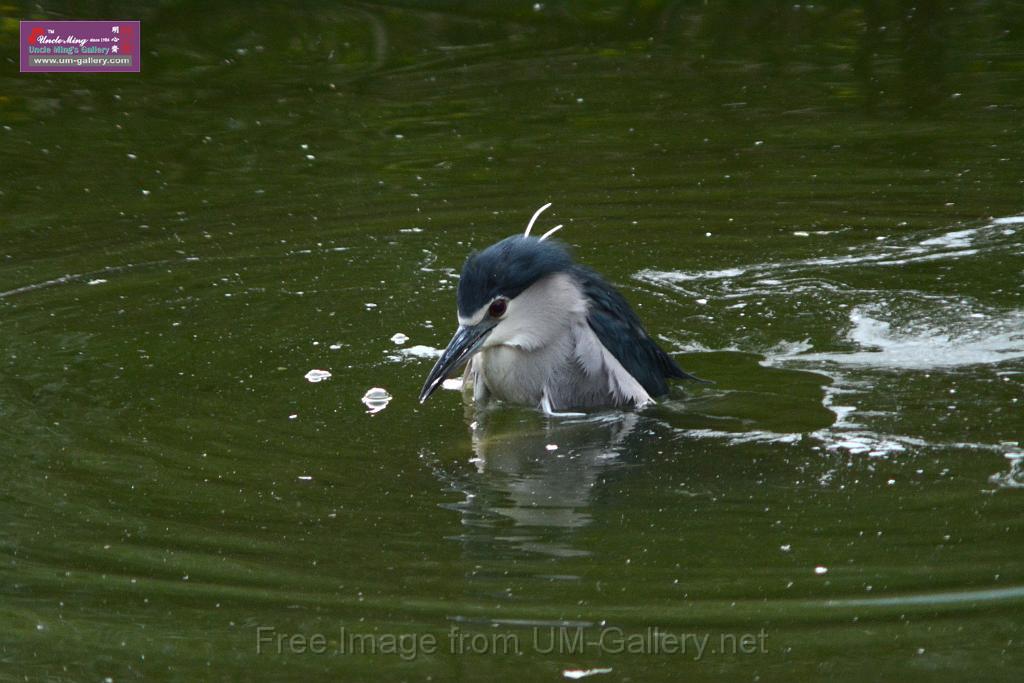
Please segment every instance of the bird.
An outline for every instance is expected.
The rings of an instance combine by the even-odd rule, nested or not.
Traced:
[[[636,313],[619,291],[594,270],[574,262],[565,243],[548,238],[564,226],[556,226],[538,238],[529,234],[541,213],[552,205],[548,203],[536,210],[522,235],[513,235],[468,256],[461,271],[457,291],[458,328],[426,378],[418,400],[423,404],[452,372],[465,365],[463,388],[477,405],[498,401],[535,407],[550,416],[581,410],[643,408],[668,393],[670,379],[705,381],[685,371],[650,337]]]

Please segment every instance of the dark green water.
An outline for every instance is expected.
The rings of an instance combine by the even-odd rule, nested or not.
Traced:
[[[53,3],[0,7],[0,593],[0,680],[258,679],[565,680],[565,672],[612,669],[591,680],[1018,680],[1024,619],[1024,5],[1018,2],[650,3],[330,3],[251,8],[247,3]],[[578,258],[618,284],[665,347],[715,386],[683,388],[645,412],[552,421],[520,408],[473,415],[450,390],[419,407],[415,399],[424,376],[454,327],[455,275],[468,252],[521,229],[537,206],[554,202],[541,224],[560,223]],[[142,19],[144,55],[141,75],[17,75],[17,19],[28,17]],[[401,653],[341,651],[353,633],[386,650],[388,638],[403,638]],[[359,400],[370,387],[384,387],[394,399],[374,415]],[[652,628],[686,641],[686,653],[653,650]],[[324,641],[321,654],[277,639],[290,634]],[[587,645],[545,652],[556,630]],[[333,373],[324,383],[305,380],[311,368]]]

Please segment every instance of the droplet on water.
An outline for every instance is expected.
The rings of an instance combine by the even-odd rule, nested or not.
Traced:
[[[391,338],[391,340],[394,344],[399,345],[403,344],[408,341],[409,337],[402,333],[395,333]]]

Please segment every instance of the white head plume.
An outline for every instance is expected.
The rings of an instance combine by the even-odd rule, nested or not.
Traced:
[[[524,237],[528,237],[537,219],[540,215],[542,213],[551,206],[551,203],[549,202],[538,209],[533,215],[526,228],[524,233]]]
[[[524,233],[524,237],[528,237],[536,221],[540,215],[553,204],[547,203],[539,208],[533,215],[526,228]],[[539,239],[539,241],[545,240],[563,227],[564,225],[560,224],[545,232]]]
[[[549,230],[540,237],[538,241],[543,241],[552,235],[564,226],[560,224]]]

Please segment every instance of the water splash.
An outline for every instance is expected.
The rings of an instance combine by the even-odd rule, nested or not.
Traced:
[[[997,473],[990,477],[990,482],[1000,488],[1013,489],[1024,489],[1024,449],[1016,442],[1008,442],[1001,444],[1005,449],[1004,455],[1008,463],[1008,471]]]
[[[844,352],[797,353],[775,357],[775,361],[808,363],[821,362],[890,369],[919,370],[953,368],[983,364],[993,364],[1024,358],[1024,312],[1012,311],[1000,316],[988,313],[960,312],[961,320],[947,320],[945,329],[928,322],[900,326],[883,318],[881,306],[855,307],[850,313],[851,327],[846,336],[859,350]],[[959,321],[962,332],[952,332]],[[956,311],[949,311],[949,317],[956,317]]]
[[[832,426],[795,437],[817,442],[822,452],[881,457],[900,457],[922,449],[967,449],[995,453],[1004,450],[997,442],[952,442],[935,439],[932,433],[891,433],[888,428],[898,416],[890,408],[893,399],[878,394],[876,374],[950,372],[992,366],[1001,366],[1024,359],[1024,310],[996,306],[942,287],[946,279],[981,260],[1021,257],[1020,226],[1024,226],[1024,214],[994,219],[978,227],[926,231],[894,237],[884,236],[843,253],[793,260],[764,262],[703,271],[640,271],[633,277],[666,292],[663,298],[683,300],[690,309],[697,298],[709,300],[710,314],[720,324],[732,324],[738,330],[746,330],[745,337],[730,336],[730,349],[764,354],[763,365],[803,368],[827,375],[834,381],[823,389],[822,405],[836,416]],[[859,289],[843,277],[847,272],[864,282],[864,273],[854,271],[927,262],[940,263],[944,274],[935,280],[937,291],[928,292],[875,285]],[[746,317],[807,317],[806,301],[816,300],[814,335],[794,341],[777,339],[764,325],[746,325]],[[685,432],[697,438],[723,438],[732,443],[754,442],[781,443],[793,436],[757,430],[736,433],[704,429]],[[1024,486],[1024,458],[1008,455],[1010,468],[993,476],[991,482],[1002,487]],[[688,339],[669,340],[677,350],[700,348],[700,344]],[[927,374],[905,375],[908,382],[923,380]]]

